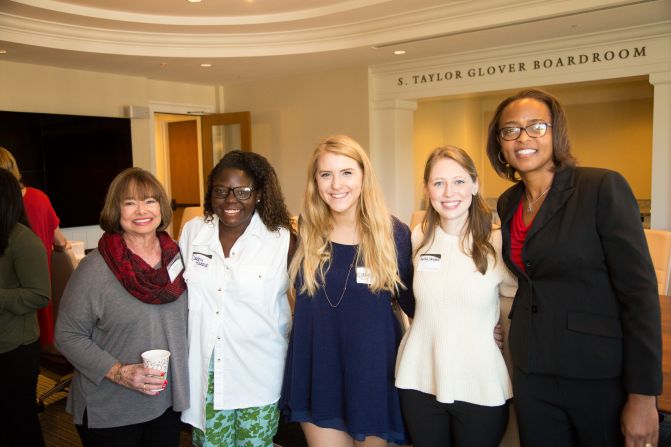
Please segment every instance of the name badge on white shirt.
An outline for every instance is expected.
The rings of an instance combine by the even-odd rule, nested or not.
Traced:
[[[432,272],[438,271],[440,269],[441,259],[441,254],[424,254],[420,256],[417,271]]]
[[[177,277],[184,269],[184,268],[180,253],[177,253],[173,259],[169,262],[167,269],[169,277],[171,284]]]
[[[192,259],[194,265],[199,267],[203,269],[207,269],[212,258],[212,255],[210,255],[198,252],[193,252],[191,257],[191,261]]]
[[[365,267],[357,267],[356,269],[357,283],[362,284],[372,284],[372,275],[371,270]]]

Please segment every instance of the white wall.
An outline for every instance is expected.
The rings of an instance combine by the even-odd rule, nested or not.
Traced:
[[[314,74],[272,79],[273,80],[226,85],[224,89],[225,103],[225,112],[251,111],[252,123],[252,150],[266,156],[277,171],[290,212],[295,215],[300,211],[306,182],[307,160],[320,140],[327,136],[339,133],[346,134],[357,140],[367,151],[369,144],[369,121],[368,74],[366,66]]]

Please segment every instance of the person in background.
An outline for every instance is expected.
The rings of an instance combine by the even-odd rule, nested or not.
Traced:
[[[410,229],[388,213],[367,154],[357,142],[347,136],[332,136],[318,145],[309,161],[307,189],[299,225],[299,243],[289,272],[296,289],[295,319],[286,364],[281,408],[291,422],[300,422],[310,446],[386,446],[388,442],[403,444],[407,441],[397,390],[394,386],[394,366],[402,328],[392,306],[397,302],[409,316],[413,316],[414,302],[409,287],[412,281]]]
[[[83,259],[71,277],[63,294],[56,325],[56,346],[76,368],[65,409],[72,414],[84,447],[103,447],[178,446],[181,426],[180,412],[189,406],[187,352],[187,297],[179,248],[164,230],[169,225],[172,213],[165,191],[154,175],[139,168],[129,168],[117,175],[109,187],[100,219],[100,225],[104,231],[97,248]],[[155,349],[170,350],[169,367],[166,376],[159,370],[142,367],[141,352]]]
[[[288,284],[287,265],[295,239],[290,230],[290,219],[275,171],[264,157],[253,152],[231,151],[222,158],[209,175],[204,208],[205,216],[188,221],[181,234],[180,245],[186,264],[185,277],[189,292],[189,364],[191,395],[190,408],[183,412],[182,419],[193,426],[193,441],[196,446],[240,447],[253,446],[270,447],[278,426],[277,402],[280,396],[283,369],[291,322],[291,311],[287,297]]]
[[[11,172],[20,183],[25,213],[30,227],[42,242],[46,250],[49,272],[51,272],[51,260],[52,250],[64,251],[70,246],[59,226],[60,221],[53,208],[49,199],[45,193],[35,188],[25,186],[21,183],[22,179],[19,168],[12,154],[6,148],[0,147],[0,167]],[[43,348],[52,345],[54,340],[54,326],[55,318],[51,301],[47,306],[38,310],[37,316],[40,328],[40,342]]]
[[[412,233],[414,275],[413,288],[416,305],[414,318],[400,345],[396,370],[396,385],[400,390],[402,409],[414,447],[456,446],[497,447],[504,433],[508,419],[508,401],[512,396],[512,389],[503,355],[491,334],[499,320],[499,294],[514,296],[516,282],[501,258],[501,235],[499,230],[492,230],[492,214],[479,191],[480,186],[474,163],[466,152],[456,147],[446,146],[434,150],[426,162],[423,181],[429,207],[421,224]]]
[[[0,403],[0,445],[8,447],[39,447],[44,445],[36,407],[36,389],[39,370],[39,328],[35,312],[49,303],[50,283],[46,255],[39,239],[28,227],[23,208],[20,185],[13,175],[5,169],[0,169],[0,365],[0,383],[4,384]]]
[[[559,100],[542,90],[531,89],[519,92],[500,103],[489,125],[487,155],[494,169],[500,176],[516,183],[499,197],[497,208],[502,223],[503,259],[520,281],[512,309],[509,342],[514,366],[513,385],[521,439],[523,446],[620,446],[653,447],[657,445],[658,419],[655,396],[662,392],[661,337],[660,310],[655,274],[641,223],[637,202],[628,184],[620,174],[606,169],[576,167],[571,151],[565,115]]]

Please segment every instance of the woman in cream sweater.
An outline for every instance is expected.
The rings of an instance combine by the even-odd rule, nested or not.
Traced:
[[[400,390],[402,409],[414,447],[463,446],[498,446],[506,427],[508,416],[508,401],[512,396],[511,385],[503,356],[491,334],[499,319],[499,294],[513,295],[516,283],[500,258],[501,232],[492,228],[491,213],[479,192],[478,177],[472,160],[463,149],[447,146],[433,151],[426,163],[424,174],[425,189],[430,205],[422,223],[415,228],[412,235],[414,274],[413,288],[416,301],[416,309],[412,324],[401,343],[397,360],[396,385]]]

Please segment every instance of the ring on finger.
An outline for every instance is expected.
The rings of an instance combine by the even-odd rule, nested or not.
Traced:
[[[143,392],[146,392],[146,384],[143,384]],[[650,447],[652,447],[651,445]]]
[[[653,447],[651,443],[647,443],[643,446],[646,447]]]

